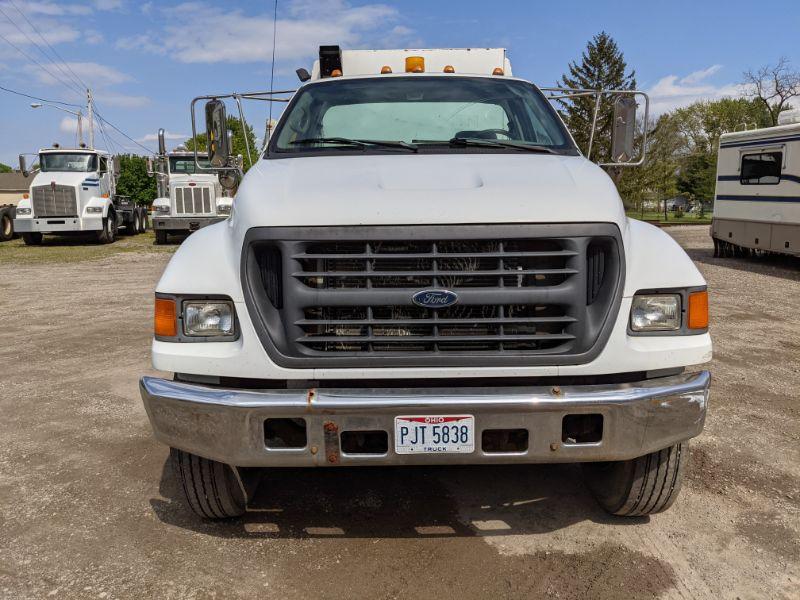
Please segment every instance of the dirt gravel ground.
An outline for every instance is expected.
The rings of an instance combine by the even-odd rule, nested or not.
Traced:
[[[231,523],[209,523],[196,519],[182,506],[164,447],[154,441],[136,387],[140,375],[153,372],[149,360],[152,290],[169,255],[142,250],[68,264],[0,257],[0,596],[6,598],[417,598],[776,598],[800,598],[800,296],[800,260],[713,259],[706,227],[678,227],[669,230],[690,253],[710,283],[714,348],[712,400],[705,433],[693,442],[690,474],[678,502],[669,512],[649,518],[623,519],[606,516],[591,500],[575,465],[452,468],[279,471],[266,474],[247,517]]]

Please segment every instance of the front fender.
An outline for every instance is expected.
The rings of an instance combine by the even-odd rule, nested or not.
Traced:
[[[625,237],[626,269],[626,279],[624,291],[625,298],[632,296],[639,290],[706,286],[705,280],[689,256],[677,242],[662,229],[639,220],[628,219]]]

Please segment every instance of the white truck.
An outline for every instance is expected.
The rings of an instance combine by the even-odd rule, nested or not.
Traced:
[[[742,257],[757,253],[773,253],[800,256],[800,112],[788,111],[782,116],[778,126],[727,133],[720,136],[717,170],[717,179],[711,232],[716,256],[731,256]]]
[[[183,145],[168,153],[166,151],[164,129],[158,131],[159,147],[159,154],[156,159],[156,164],[150,167],[149,174],[157,176],[159,198],[155,199],[151,207],[152,224],[156,238],[156,244],[167,244],[169,234],[185,234],[225,219],[229,216],[233,200],[221,184],[217,175],[212,169],[206,155],[188,151]]]
[[[26,245],[40,245],[44,234],[68,235],[75,234],[83,235],[90,234],[100,243],[113,243],[120,228],[128,235],[143,233],[147,226],[147,213],[145,207],[137,206],[129,198],[116,195],[116,178],[118,174],[118,164],[116,158],[103,151],[84,147],[68,149],[55,144],[52,148],[43,149],[38,152],[38,170],[32,180],[30,190],[17,205],[14,221],[14,231],[21,235]],[[28,176],[26,156],[20,155],[20,170]]]
[[[616,515],[645,515],[669,508],[679,492],[690,440],[703,430],[711,375],[695,366],[711,360],[706,282],[683,250],[663,230],[626,217],[617,189],[605,171],[585,158],[539,87],[513,76],[503,49],[346,51],[324,46],[312,71],[297,70],[303,84],[291,97],[262,156],[241,181],[229,220],[194,233],[170,260],[155,290],[154,367],[175,374],[169,379],[142,377],[139,388],[156,437],[168,446],[190,508],[205,518],[235,517],[245,512],[259,467],[308,467],[581,462],[588,486],[604,509]],[[211,163],[228,163],[223,96],[205,97]],[[631,157],[634,120],[629,91],[610,92],[618,111],[613,139],[616,157]]]

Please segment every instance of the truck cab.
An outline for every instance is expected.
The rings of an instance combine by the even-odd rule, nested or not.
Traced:
[[[128,199],[116,196],[116,178],[118,171],[116,158],[101,150],[85,148],[62,148],[56,145],[52,148],[43,149],[37,154],[38,169],[31,182],[29,191],[17,205],[14,228],[28,245],[41,244],[44,234],[68,235],[89,233],[102,243],[114,242],[119,227],[129,234],[141,233],[146,227],[146,213],[143,208],[132,205]],[[21,170],[27,174],[25,159],[21,157]]]
[[[325,46],[311,72],[298,70],[302,85],[289,100],[262,156],[241,181],[230,219],[193,234],[172,258],[155,290],[154,367],[175,374],[169,379],[142,377],[141,394],[156,437],[168,446],[190,508],[206,519],[242,515],[252,492],[253,467],[311,467],[581,462],[588,486],[604,510],[617,515],[641,516],[666,510],[677,497],[691,439],[702,432],[708,400],[710,373],[697,366],[711,359],[706,282],[685,252],[661,229],[627,218],[618,192],[607,172],[586,158],[539,87],[513,75],[503,49],[345,51]],[[201,97],[205,102],[211,163],[227,164],[222,97]],[[636,119],[627,100],[620,103],[613,146],[621,164],[634,164],[623,140],[632,140]]]
[[[151,207],[153,227],[156,235],[156,243],[162,244],[167,242],[169,234],[177,234],[191,232],[229,217],[233,199],[223,188],[216,174],[212,170],[206,154],[199,153],[195,163],[195,153],[180,147],[175,150],[159,158],[158,177],[159,198],[156,198]]]

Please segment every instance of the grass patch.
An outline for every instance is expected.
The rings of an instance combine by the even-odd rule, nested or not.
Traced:
[[[653,221],[662,224],[688,224],[707,225],[711,223],[711,213],[709,212],[702,217],[698,214],[684,214],[678,218],[673,212],[668,212],[666,220],[664,217],[664,213],[659,211],[649,212],[645,211],[644,213],[634,210],[626,211],[626,215],[630,218],[647,221]]]
[[[21,238],[0,243],[0,263],[18,263],[31,264],[54,263],[69,263],[98,260],[126,253],[172,254],[177,248],[179,244],[155,245],[155,236],[152,231],[133,236],[120,235],[113,244],[100,245],[89,237],[82,237],[45,235],[42,246],[26,246]]]

